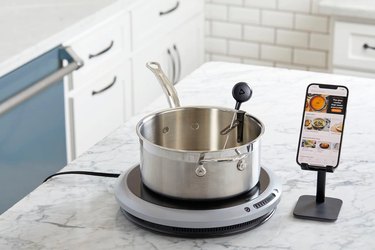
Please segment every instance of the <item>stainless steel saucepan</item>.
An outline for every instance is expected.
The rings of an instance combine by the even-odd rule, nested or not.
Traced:
[[[249,114],[233,109],[218,107],[181,107],[175,88],[163,72],[159,64],[155,62],[151,62],[146,65],[157,77],[168,99],[171,109],[151,114],[143,118],[137,125],[136,130],[140,140],[141,160],[141,174],[143,183],[150,189],[160,194],[175,198],[186,199],[217,199],[231,197],[247,191],[254,187],[259,182],[260,168],[260,138],[264,131],[264,125],[257,119]],[[238,117],[234,121],[233,117]]]

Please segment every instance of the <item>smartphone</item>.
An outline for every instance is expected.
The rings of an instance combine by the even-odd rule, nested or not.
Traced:
[[[301,166],[310,166],[318,168],[336,168],[339,163],[340,154],[344,128],[347,102],[349,91],[345,86],[332,85],[313,83],[307,87],[305,100],[297,154],[297,163]]]

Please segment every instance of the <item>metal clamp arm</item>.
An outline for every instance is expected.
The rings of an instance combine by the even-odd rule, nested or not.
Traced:
[[[28,99],[45,89],[68,74],[78,69],[84,65],[83,60],[69,47],[65,47],[64,52],[60,54],[61,59],[66,59],[69,63],[69,64],[53,73],[47,76],[29,87],[24,89],[0,103],[0,115],[1,115]]]

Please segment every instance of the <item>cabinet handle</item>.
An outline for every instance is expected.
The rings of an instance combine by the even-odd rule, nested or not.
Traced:
[[[168,47],[167,52],[168,54],[172,63],[172,80],[173,86],[176,82],[176,67],[174,58],[169,48]]]
[[[179,51],[176,45],[174,43],[173,48],[175,50],[177,57],[177,61],[178,69],[176,79],[176,84],[179,80],[180,82],[181,72],[181,59]]]
[[[42,91],[67,75],[83,66],[84,64],[83,60],[69,47],[66,47],[61,49],[59,54],[60,60],[68,60],[69,64],[53,73],[49,75],[27,88],[12,96],[0,103],[0,115],[4,114],[11,109],[25,101]]]
[[[375,50],[375,47],[371,46],[369,46],[366,42],[364,45],[363,43],[363,48],[366,49],[370,49]]]
[[[92,93],[93,96],[97,94],[98,94],[102,93],[111,88],[115,84],[117,80],[117,76],[115,76],[110,84],[102,89],[97,91],[93,90]]]
[[[88,58],[91,59],[95,57],[99,56],[107,52],[113,47],[114,43],[114,41],[112,40],[109,46],[101,51],[95,54],[89,54]]]
[[[168,10],[163,12],[164,11],[160,11],[159,14],[161,16],[169,14],[175,11],[179,6],[179,1],[177,1],[175,6],[172,8]]]

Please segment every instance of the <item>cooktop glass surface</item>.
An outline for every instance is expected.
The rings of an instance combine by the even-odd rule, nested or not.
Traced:
[[[199,210],[205,210],[225,208],[231,207],[243,204],[258,197],[266,189],[269,184],[269,176],[265,170],[261,169],[259,181],[256,186],[247,192],[241,194],[230,198],[225,199],[207,200],[187,200],[171,198],[160,194],[156,193],[145,186],[142,182],[141,177],[140,168],[141,167],[137,166],[132,169],[128,175],[126,182],[131,192],[138,197],[143,200],[160,206],[172,208],[176,209]]]

